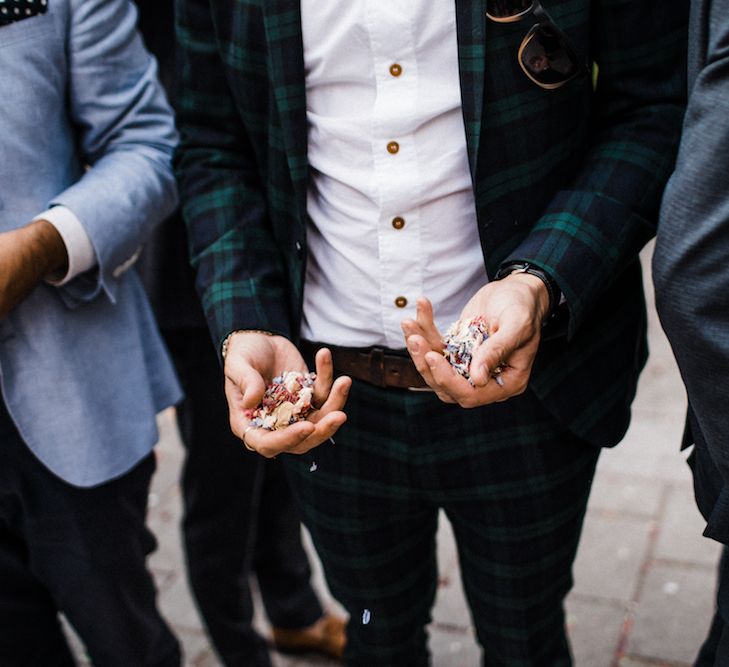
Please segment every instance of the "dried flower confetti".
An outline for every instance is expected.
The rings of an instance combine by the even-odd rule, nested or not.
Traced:
[[[489,336],[488,330],[485,319],[481,315],[468,320],[460,319],[451,325],[443,338],[444,349],[443,354],[456,371],[473,385],[470,373],[470,365],[474,354],[477,349]],[[500,375],[503,367],[499,366],[491,373],[498,385],[503,385],[503,381]]]
[[[251,426],[272,430],[282,429],[298,421],[304,420],[312,410],[313,383],[316,377],[315,373],[304,373],[297,371],[285,371],[275,378],[267,388],[261,403],[256,409],[248,411]]]

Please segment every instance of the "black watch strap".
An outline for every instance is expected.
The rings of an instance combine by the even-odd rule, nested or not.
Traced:
[[[546,324],[555,313],[560,302],[562,294],[558,285],[554,279],[545,271],[541,268],[526,261],[517,260],[504,263],[498,270],[495,276],[496,281],[514,273],[527,273],[541,279],[547,289],[549,304],[547,313],[542,324]]]

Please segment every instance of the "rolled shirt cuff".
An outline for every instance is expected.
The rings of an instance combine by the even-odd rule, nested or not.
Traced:
[[[93,246],[87,233],[77,216],[67,207],[60,205],[50,208],[36,216],[33,220],[46,220],[56,228],[66,247],[68,258],[68,269],[64,276],[52,275],[46,277],[46,282],[55,286],[60,286],[64,285],[80,274],[96,266],[97,258]]]

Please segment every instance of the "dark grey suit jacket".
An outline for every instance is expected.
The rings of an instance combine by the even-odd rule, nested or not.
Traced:
[[[708,524],[705,535],[729,544],[729,19],[729,0],[693,0],[689,68],[690,97],[676,169],[668,184],[664,197],[653,265],[658,313],[673,348],[689,397],[689,435],[697,444],[695,461],[697,499]]]

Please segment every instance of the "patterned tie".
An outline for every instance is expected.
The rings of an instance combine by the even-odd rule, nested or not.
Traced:
[[[0,0],[0,26],[15,22],[27,18],[45,13],[47,9],[48,0]]]

